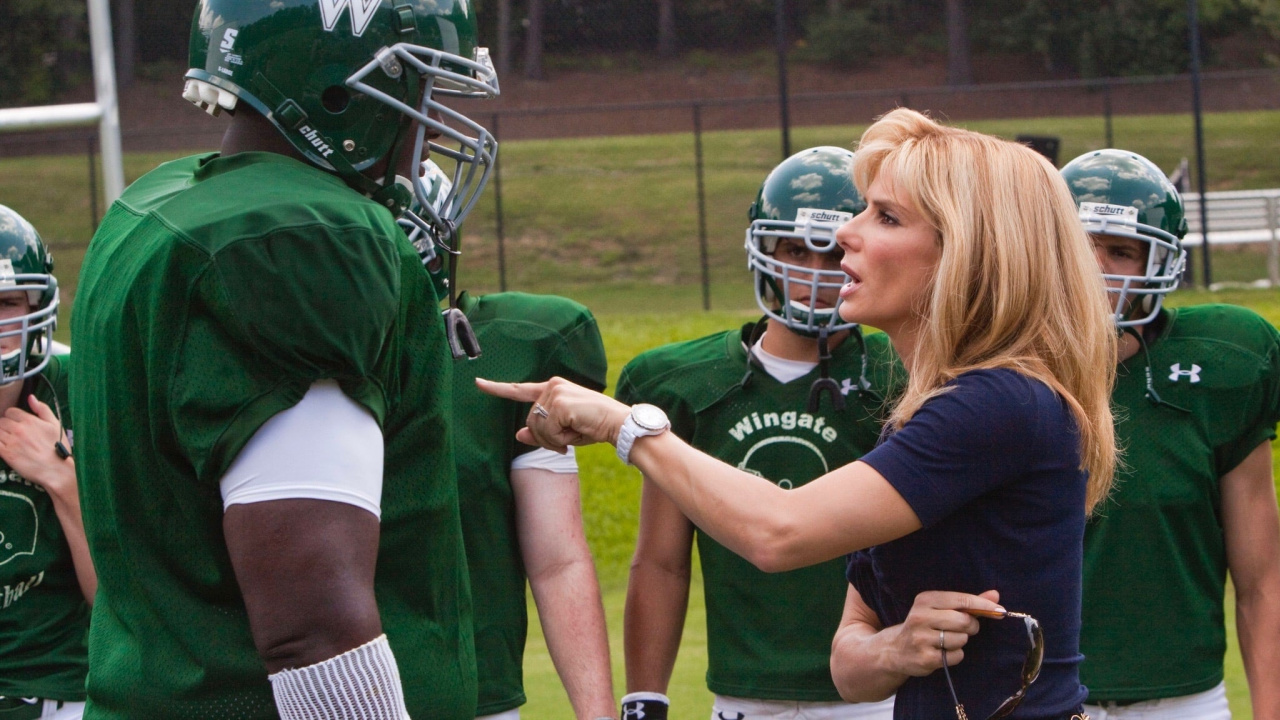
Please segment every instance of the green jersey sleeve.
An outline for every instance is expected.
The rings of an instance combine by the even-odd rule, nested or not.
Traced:
[[[284,228],[222,247],[213,254],[205,272],[194,285],[173,383],[175,430],[201,478],[216,482],[242,447],[267,419],[297,403],[314,380],[335,378],[347,394],[370,411],[381,424],[387,401],[377,379],[398,310],[400,277],[394,239],[383,228],[318,224]]]
[[[560,333],[560,343],[546,356],[543,377],[559,376],[601,392],[606,386],[607,361],[603,342],[595,319],[585,307],[576,306],[576,318]]]
[[[633,359],[623,368],[614,397],[625,404],[648,403],[662,408],[667,415],[677,436],[688,441],[696,430],[698,413],[738,387],[745,367],[745,356],[739,332],[731,331],[713,334],[696,340],[673,343],[649,350]],[[715,378],[715,382],[707,382],[705,378]]]
[[[1197,329],[1208,359],[1214,363],[1201,370],[1202,383],[1217,391],[1217,407],[1192,409],[1210,415],[1210,432],[1218,433],[1214,447],[1216,469],[1219,477],[1233,470],[1259,445],[1276,438],[1276,424],[1280,417],[1280,334],[1270,322],[1248,309],[1226,305],[1211,305],[1180,310],[1176,322],[1185,322]]]

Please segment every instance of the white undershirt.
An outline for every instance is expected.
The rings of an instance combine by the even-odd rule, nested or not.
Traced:
[[[799,361],[782,358],[771,354],[763,349],[763,342],[766,331],[755,344],[752,349],[756,359],[764,370],[779,382],[785,384],[807,375],[817,366],[818,362]]]
[[[241,451],[219,483],[225,510],[232,505],[287,499],[314,499],[345,503],[364,509],[379,517],[383,475],[384,447],[381,429],[369,411],[344,394],[334,380],[323,380],[314,383],[297,405],[276,415],[262,425]]]
[[[563,454],[543,448],[539,448],[517,456],[513,459],[510,468],[511,470],[530,469],[540,469],[562,474],[576,474],[578,470],[574,447],[569,446],[567,453]]]

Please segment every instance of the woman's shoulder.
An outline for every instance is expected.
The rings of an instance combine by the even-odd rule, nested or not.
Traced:
[[[984,368],[966,371],[957,376],[947,384],[949,392],[980,401],[1016,401],[1016,405],[1023,405],[1050,402],[1056,405],[1061,403],[1056,391],[1043,381],[1011,368]]]
[[[996,427],[1025,432],[1043,429],[1045,425],[1069,424],[1073,422],[1068,408],[1056,391],[1042,381],[1012,368],[985,368],[964,372],[949,382],[944,393],[932,399],[926,406],[937,403],[938,410],[975,424],[971,428],[978,432],[986,432]]]

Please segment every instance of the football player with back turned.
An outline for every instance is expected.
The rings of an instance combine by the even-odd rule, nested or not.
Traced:
[[[457,303],[473,326],[485,354],[455,367],[455,441],[463,525],[473,593],[477,599],[475,623],[479,681],[478,716],[487,720],[518,720],[524,700],[523,661],[528,627],[526,581],[532,593],[548,649],[573,709],[573,716],[585,720],[615,717],[616,710],[604,613],[594,566],[583,529],[577,461],[572,450],[565,455],[520,444],[514,438],[529,412],[529,406],[482,393],[475,386],[475,377],[545,380],[557,375],[600,390],[605,386],[606,358],[595,318],[583,305],[557,296],[505,292],[476,296],[462,294]]]
[[[513,292],[473,295],[465,292],[456,297],[456,306],[464,313],[485,353],[479,358],[458,362],[454,369],[454,449],[458,475],[462,524],[473,595],[477,598],[474,615],[478,678],[477,720],[518,720],[526,699],[522,669],[528,629],[526,582],[536,603],[547,647],[577,719],[608,720],[616,713],[605,619],[595,569],[583,528],[577,460],[572,448],[565,454],[523,445],[514,438],[529,412],[529,405],[482,394],[474,382],[478,376],[537,381],[558,375],[597,389],[605,388],[607,360],[596,320],[587,308],[564,297]],[[448,279],[453,265],[449,254],[440,252],[420,229],[402,221],[442,297],[456,289]],[[422,178],[429,189],[448,189],[450,180],[430,161],[423,163]]]
[[[477,47],[474,12],[468,0],[408,4],[384,0],[199,0],[194,19],[185,97],[211,113],[234,113],[219,152],[172,161],[139,178],[110,209],[86,254],[77,296],[71,395],[85,433],[79,452],[87,535],[101,578],[90,634],[87,718],[155,719],[344,718],[472,720],[476,693],[471,611],[451,443],[451,346],[466,350],[470,337],[454,311],[442,319],[430,281],[396,220],[424,189],[413,171],[428,153],[454,161],[452,194],[416,223],[444,245],[456,246],[456,228],[485,182],[496,149],[491,135],[440,99],[496,96],[499,87],[486,51]]]
[[[838,289],[848,280],[839,265],[843,254],[835,244],[835,229],[866,207],[851,178],[851,151],[817,146],[786,159],[767,176],[751,209],[745,246],[763,319],[734,330],[645,352],[626,366],[618,383],[617,398],[626,403],[651,403],[665,410],[676,433],[698,449],[786,488],[802,485],[832,469],[851,463],[875,445],[895,360],[883,333],[863,334],[858,325],[842,321],[835,311]],[[699,531],[657,486],[646,480],[642,492],[639,536],[629,582],[625,618],[627,696],[624,700],[624,717],[665,718],[668,708],[665,693],[677,654],[688,599],[692,543],[697,540],[705,586],[709,665],[706,682],[716,696],[713,720],[891,718],[893,701],[855,705],[843,702],[832,681],[829,665],[831,638],[839,624],[847,588],[841,558],[785,573],[765,573]]]
[[[1081,155],[1061,170],[1094,244],[1112,298],[1120,339],[1116,386],[1113,392],[1118,443],[1127,450],[1112,497],[1089,520],[1085,538],[1081,682],[1089,688],[1088,712],[1097,720],[1221,720],[1231,717],[1223,683],[1225,577],[1229,571],[1236,593],[1237,628],[1256,719],[1280,719],[1280,524],[1273,481],[1271,443],[1280,414],[1280,332],[1251,310],[1226,304],[1163,309],[1161,299],[1177,286],[1187,255],[1180,242],[1187,229],[1182,201],[1161,170],[1141,156],[1121,150],[1101,150]]]

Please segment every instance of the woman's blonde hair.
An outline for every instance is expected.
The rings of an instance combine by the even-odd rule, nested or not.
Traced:
[[[924,320],[904,393],[889,420],[900,427],[929,399],[945,392],[945,384],[966,371],[1006,367],[1046,383],[1066,401],[1078,425],[1082,467],[1089,473],[1085,510],[1090,511],[1108,495],[1117,459],[1110,398],[1115,371],[1117,336],[1099,266],[1068,189],[1058,172],[1042,157],[1025,146],[967,130],[943,126],[916,111],[897,109],[880,118],[864,132],[853,162],[854,182],[863,194],[877,176],[887,173],[899,201],[920,214],[936,231],[942,254],[923,307],[917,308]]]

